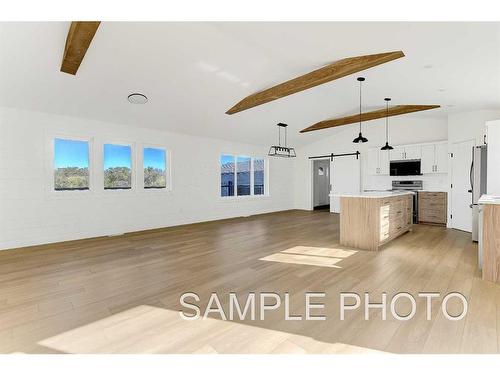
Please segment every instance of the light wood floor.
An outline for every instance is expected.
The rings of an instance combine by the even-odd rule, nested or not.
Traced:
[[[287,211],[278,213],[177,227],[119,237],[94,239],[8,251],[0,251],[0,352],[49,353],[191,353],[344,353],[377,351],[399,353],[494,353],[500,351],[500,287],[481,280],[476,263],[477,246],[470,241],[470,234],[438,227],[415,225],[413,231],[388,244],[379,252],[352,251],[338,246],[339,216],[325,212]],[[179,296],[186,291],[200,294],[205,305],[211,292],[218,292],[226,308],[230,290],[243,297],[249,292],[271,291],[291,294],[291,313],[303,313],[305,291],[326,291],[326,321],[284,321],[282,309],[268,314],[264,321],[226,322],[214,316],[208,320],[184,321],[179,316]],[[402,290],[414,294],[420,291],[440,292],[459,291],[469,299],[469,310],[466,319],[456,322],[446,320],[440,310],[440,303],[433,303],[432,320],[426,321],[424,305],[419,299],[416,318],[405,322],[394,320],[389,313],[387,321],[382,321],[379,312],[373,310],[368,321],[363,320],[363,309],[347,315],[345,322],[339,319],[338,301],[340,291],[370,292],[376,303],[384,290],[390,296]]]

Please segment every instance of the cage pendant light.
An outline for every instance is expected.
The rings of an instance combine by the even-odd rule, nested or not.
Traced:
[[[295,151],[293,147],[287,147],[287,124],[282,123],[278,123],[278,146],[274,145],[269,148],[268,156],[279,157],[296,157]],[[284,130],[284,146],[281,145],[281,131],[282,127]]]
[[[380,149],[383,150],[391,150],[394,148],[388,144],[388,124],[389,110],[388,112],[389,101],[391,101],[391,98],[387,98],[383,99],[386,101],[386,141],[385,145]]]
[[[369,142],[367,138],[363,137],[362,132],[362,118],[361,120],[362,112],[362,82],[366,80],[365,79],[364,77],[358,77],[357,79],[359,82],[359,131],[359,135],[353,141],[353,143],[364,143]]]

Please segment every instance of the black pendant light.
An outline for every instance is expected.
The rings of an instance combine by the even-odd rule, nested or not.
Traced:
[[[359,114],[359,133],[358,137],[353,140],[353,143],[364,143],[368,142],[368,139],[362,136],[362,128],[361,130],[362,122],[361,118],[362,114],[362,105],[361,86],[362,82],[365,81],[365,77],[358,77],[357,79],[359,82],[359,95],[360,99]]]
[[[384,99],[386,102],[386,144],[380,149],[383,150],[391,150],[394,148],[388,144],[388,119],[389,115],[388,110],[389,101],[391,101],[391,98],[386,98]]]

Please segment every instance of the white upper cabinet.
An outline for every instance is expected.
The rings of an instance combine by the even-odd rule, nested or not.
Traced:
[[[367,162],[368,174],[373,175],[390,175],[390,161],[407,160],[421,160],[421,174],[444,173],[448,173],[448,147],[446,142],[439,143],[417,145],[395,146],[393,150],[385,151],[375,148],[369,149],[367,153]]]
[[[448,152],[448,144],[446,143],[442,143],[440,144],[436,144],[435,147],[435,173],[448,173],[448,165],[449,161]]]
[[[391,173],[390,172],[389,151],[383,150],[379,150],[379,174],[384,175],[388,175]]]
[[[367,153],[367,163],[368,173],[371,175],[389,175],[389,152],[381,150],[377,148],[375,149],[369,149]]]
[[[390,150],[390,159],[391,161],[400,160],[404,160],[404,156],[405,148],[400,146],[397,146],[392,149],[394,150]]]
[[[421,151],[421,173],[423,174],[434,173],[435,159],[435,145],[423,145]]]
[[[390,151],[390,159],[391,161],[402,160],[407,160],[420,159],[421,157],[421,150],[422,146],[418,145],[410,146],[400,146],[394,147],[394,149]]]
[[[421,165],[421,172],[425,174],[434,173],[448,173],[448,154],[447,143],[437,143],[439,144],[426,145],[422,146]]]
[[[414,145],[416,146],[405,146],[404,149],[404,160],[408,160],[421,159],[421,154],[422,146],[418,145]]]

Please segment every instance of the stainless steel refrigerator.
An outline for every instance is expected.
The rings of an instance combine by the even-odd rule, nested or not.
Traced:
[[[471,207],[472,209],[472,240],[476,242],[478,241],[479,225],[479,208],[478,201],[482,194],[486,194],[487,178],[487,145],[477,146],[472,148],[472,161],[470,171],[470,175],[472,199]]]

